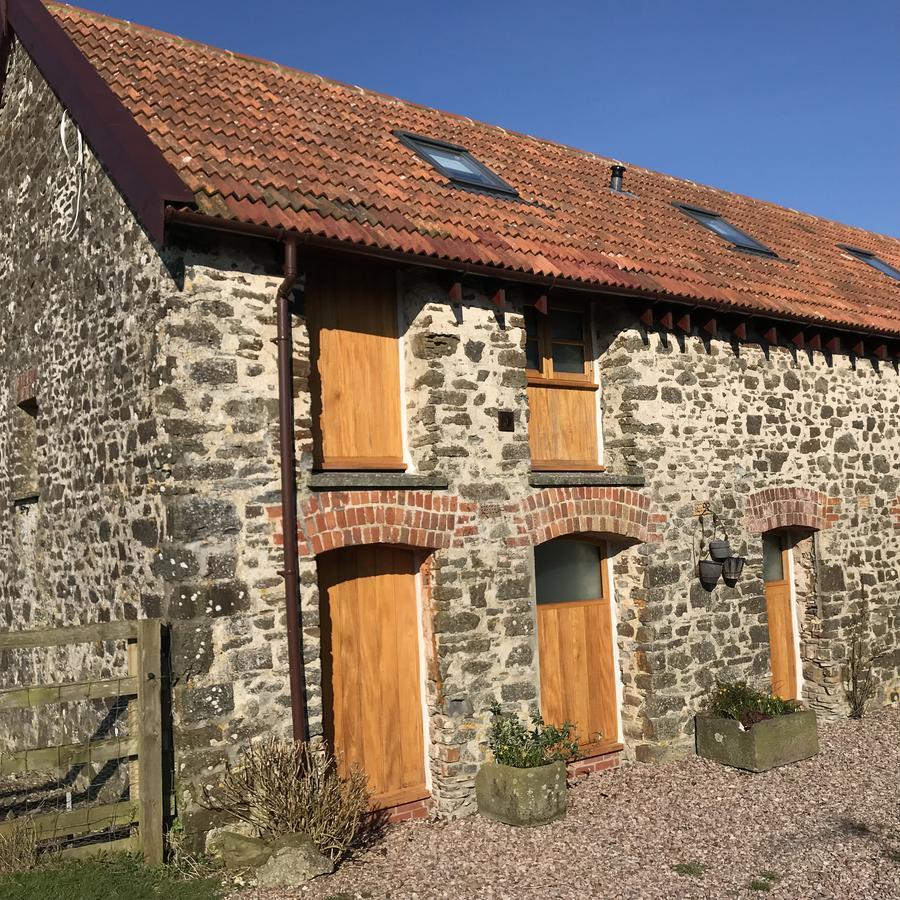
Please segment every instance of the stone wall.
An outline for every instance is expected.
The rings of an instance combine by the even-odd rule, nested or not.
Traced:
[[[6,287],[0,330],[0,628],[9,631],[156,616],[170,622],[170,660],[179,808],[190,831],[206,827],[207,815],[194,801],[211,766],[221,764],[248,735],[289,727],[280,553],[265,511],[279,496],[274,300],[281,265],[276,246],[175,234],[164,252],[153,246],[89,149],[80,167],[67,160],[59,132],[63,110],[26,54],[14,48],[0,108],[0,218],[15,225],[0,232],[0,274]],[[124,647],[0,654],[0,685],[69,681],[125,673]],[[61,714],[7,713],[0,719],[0,749],[13,750],[42,743],[85,740],[103,722],[104,710],[71,703]],[[74,159],[75,128],[67,129],[70,159]]]
[[[0,275],[4,288],[0,327],[0,628],[6,630],[51,627],[140,616],[145,592],[154,581],[151,552],[140,538],[138,519],[161,517],[162,504],[153,487],[156,425],[151,403],[158,353],[156,325],[162,314],[160,288],[172,278],[88,147],[82,166],[76,163],[75,127],[68,125],[68,162],[60,137],[62,110],[43,78],[18,46],[10,58],[0,111]],[[45,680],[109,676],[124,671],[123,647],[103,652],[84,646],[42,652],[0,653],[0,687]],[[0,719],[0,747],[17,750],[44,740],[78,740],[108,726],[102,709],[72,703],[59,714],[5,713]]]
[[[637,752],[642,759],[690,746],[691,716],[714,677],[743,677],[766,684],[769,670],[767,623],[762,580],[761,532],[773,527],[793,526],[797,616],[800,625],[805,699],[823,716],[840,715],[847,709],[841,679],[852,633],[858,624],[868,645],[890,649],[878,666],[879,702],[889,702],[898,680],[897,569],[900,545],[890,517],[900,476],[900,377],[894,365],[768,346],[752,332],[744,343],[646,331],[625,301],[604,301],[600,332],[607,464],[615,469],[642,470],[648,483],[644,493],[669,516],[660,543],[647,548],[644,623],[648,725],[654,739]],[[691,575],[703,540],[711,536],[708,517],[703,537],[693,508],[705,501],[722,520],[734,548],[748,557],[743,577],[734,589],[721,586],[708,595]]]

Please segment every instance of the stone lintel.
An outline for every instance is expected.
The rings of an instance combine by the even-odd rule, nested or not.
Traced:
[[[307,486],[313,491],[328,491],[350,489],[375,489],[394,488],[414,490],[447,490],[450,482],[445,476],[430,474],[418,474],[399,472],[320,472],[310,475]]]
[[[532,472],[529,477],[529,484],[533,487],[564,487],[587,486],[614,486],[641,487],[645,485],[645,479],[643,475],[625,475],[606,472]]]

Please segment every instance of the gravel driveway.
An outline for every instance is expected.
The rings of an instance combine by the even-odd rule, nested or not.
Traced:
[[[447,824],[412,823],[391,828],[379,845],[298,892],[248,892],[240,900],[387,898],[625,898],[841,898],[890,900],[900,895],[900,709],[875,712],[862,721],[844,721],[820,727],[822,752],[812,760],[754,776],[695,758],[663,765],[634,765],[588,777],[572,789],[566,820],[539,829],[517,829],[472,817]]]

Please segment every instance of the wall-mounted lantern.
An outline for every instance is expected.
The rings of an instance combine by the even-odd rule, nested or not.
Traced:
[[[722,571],[723,578],[727,586],[731,587],[735,586],[742,572],[745,562],[745,558],[738,556],[730,556],[723,562]]]
[[[704,518],[707,514],[712,516],[713,536],[706,546],[710,559],[700,559],[698,566],[698,574],[701,585],[706,591],[711,592],[722,578],[727,586],[734,588],[742,572],[746,558],[733,555],[725,530],[715,513],[711,511],[709,504],[705,503],[698,515],[701,529],[701,548],[704,540]],[[722,539],[716,539],[717,530],[722,532]]]

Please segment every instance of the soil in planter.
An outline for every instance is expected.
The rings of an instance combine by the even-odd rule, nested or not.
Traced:
[[[758,711],[754,710],[742,713],[738,719],[745,729],[749,731],[752,727],[756,723],[770,719],[773,717]]]

